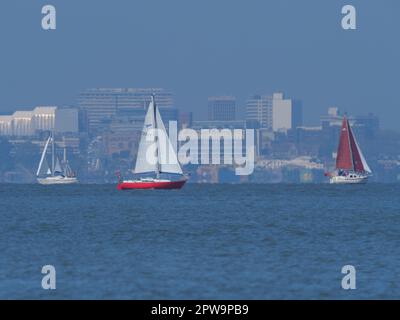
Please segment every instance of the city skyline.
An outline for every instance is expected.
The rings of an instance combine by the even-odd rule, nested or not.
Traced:
[[[41,2],[6,1],[0,26],[3,42],[0,82],[2,93],[0,97],[0,113],[6,113],[32,105],[68,105],[75,101],[77,93],[91,87],[163,87],[176,93],[176,106],[183,111],[194,111],[196,118],[206,118],[207,112],[204,101],[210,95],[235,95],[240,109],[251,95],[283,91],[303,100],[305,125],[315,124],[326,108],[334,106],[353,114],[379,113],[383,128],[397,129],[396,112],[398,108],[397,83],[399,46],[395,41],[399,23],[394,13],[399,6],[398,2],[387,0],[383,6],[373,1],[367,3],[357,0],[351,2],[357,8],[358,30],[345,31],[340,27],[342,1],[323,3],[311,0],[298,3],[290,1],[254,1],[251,6],[223,1],[188,5],[182,1],[139,3],[116,1],[114,5],[89,1],[83,3],[54,0],[58,19],[57,30],[46,32],[40,29]],[[18,12],[18,23],[14,23],[14,17],[5,12]],[[13,33],[6,31],[8,25],[13,25]],[[147,21],[151,15],[154,23],[149,25]],[[219,24],[223,18],[225,25]]]
[[[79,96],[77,107],[40,106],[24,111],[16,111],[12,115],[0,116],[0,144],[5,151],[5,164],[9,169],[3,171],[3,181],[21,181],[22,172],[33,165],[14,157],[19,153],[25,159],[38,158],[39,151],[54,128],[55,148],[59,154],[61,150],[68,150],[71,160],[80,173],[81,181],[87,183],[113,180],[115,170],[130,174],[139,149],[139,141],[142,135],[147,105],[152,94],[157,93],[156,99],[161,118],[166,122],[169,133],[172,125],[172,136],[179,131],[179,137],[183,129],[190,130],[190,136],[206,137],[213,131],[217,140],[224,138],[223,145],[214,145],[214,138],[210,139],[213,146],[212,159],[223,166],[214,166],[209,163],[199,163],[195,159],[187,168],[192,174],[192,182],[255,182],[259,181],[282,182],[317,182],[323,179],[323,170],[329,170],[335,158],[336,138],[340,129],[344,113],[337,108],[327,108],[328,112],[320,115],[319,124],[312,126],[303,126],[303,106],[301,100],[281,92],[275,92],[269,95],[253,95],[246,103],[246,115],[237,116],[236,98],[232,96],[212,96],[207,99],[208,120],[197,119],[190,113],[176,109],[174,101],[174,93],[162,88],[92,88],[84,90]],[[393,145],[400,141],[399,133],[394,135],[382,145],[385,139],[385,132],[381,130],[379,117],[372,114],[354,115],[348,113],[348,118],[378,172],[385,174],[390,165],[394,171],[400,166],[397,153]],[[247,145],[243,149],[235,147],[234,157],[242,157],[240,150],[248,155],[252,153],[248,147],[254,148],[253,164],[249,169],[251,173],[247,179],[238,179],[232,175],[234,168],[228,159],[230,151],[225,152],[222,147],[236,146],[236,142]],[[237,136],[235,144],[226,134],[232,137]],[[382,175],[379,181],[389,180]],[[22,179],[30,180],[31,174]],[[385,147],[384,155],[379,149]],[[177,146],[185,143],[183,139]]]
[[[89,110],[94,107],[96,111],[100,115],[94,115],[95,121],[97,123],[102,120],[110,119],[118,114],[120,117],[131,116],[134,111],[134,116],[139,118],[143,117],[152,93],[156,93],[156,100],[160,99],[158,103],[160,107],[164,110],[164,116],[169,120],[179,120],[179,114],[185,114],[187,110],[177,107],[175,102],[176,94],[168,89],[160,88],[129,88],[88,88],[82,91],[77,97],[74,102],[67,104],[59,104],[31,106],[20,109],[17,108],[8,112],[0,112],[0,128],[4,125],[4,121],[10,121],[14,116],[19,117],[20,115],[33,117],[36,109],[40,110],[43,108],[73,109],[82,110],[89,106]],[[298,97],[293,98],[285,92],[272,92],[262,94],[256,93],[251,95],[242,103],[238,103],[236,96],[216,95],[207,97],[204,102],[204,108],[206,112],[202,117],[198,117],[193,111],[189,111],[194,114],[192,121],[206,122],[214,119],[210,118],[210,101],[215,100],[225,100],[233,103],[233,119],[223,118],[213,120],[220,121],[257,121],[262,128],[267,128],[272,131],[279,131],[273,124],[273,101],[282,101],[282,103],[276,103],[275,110],[288,108],[286,101],[290,102],[290,106],[294,111],[290,111],[289,117],[294,124],[289,126],[285,129],[292,129],[302,126],[319,126],[322,118],[328,109],[337,109],[337,112],[342,115],[347,114],[354,116],[376,116],[381,119],[380,115],[372,112],[366,113],[352,113],[338,106],[330,105],[323,109],[316,122],[312,123],[304,116],[307,107],[304,107],[303,100]],[[76,115],[76,120],[82,127],[82,121],[81,116]],[[107,96],[104,100],[97,100],[98,95]],[[383,127],[380,120],[381,128],[399,132],[399,130],[387,128]],[[254,114],[258,114],[261,118],[257,119]],[[88,123],[88,128],[91,127],[91,119]],[[168,109],[171,109],[170,114],[166,114]],[[59,121],[57,125],[63,125]],[[100,103],[95,105],[95,101]],[[92,102],[88,99],[94,99]],[[285,116],[284,112],[281,116]],[[7,130],[3,128],[2,131]]]

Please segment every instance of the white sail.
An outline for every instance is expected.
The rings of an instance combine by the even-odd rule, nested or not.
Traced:
[[[145,119],[143,128],[137,156],[135,169],[135,173],[139,174],[141,173],[156,172],[158,171],[158,167],[157,163],[150,163],[146,157],[147,150],[154,144],[155,139],[154,134],[155,124],[154,109],[155,107],[153,98],[149,105],[147,113]]]
[[[41,168],[38,174],[37,175],[37,176],[46,175],[51,175],[51,170],[46,159],[45,158],[42,164]]]
[[[159,160],[160,158],[160,170],[162,173],[183,174],[181,167],[178,161],[176,153],[168,136],[163,122],[160,114],[157,107],[156,110],[156,117],[157,127],[160,134],[158,142],[158,146],[160,155]]]
[[[169,139],[163,122],[157,107],[155,105],[154,98],[152,97],[145,119],[136,162],[135,171],[136,174],[143,173],[154,172],[158,174],[163,173],[183,174],[182,170],[178,161],[176,153]],[[157,161],[149,161],[146,157],[148,151],[153,149],[155,141],[157,141],[156,151]],[[156,135],[158,136],[156,140]]]
[[[47,151],[48,146],[51,140],[51,137],[49,137],[46,143],[43,151],[41,156],[41,160],[40,160],[37,172],[37,174],[35,175],[39,176],[42,172],[42,168],[45,158]],[[49,170],[48,166],[48,164],[47,167]],[[47,169],[44,170],[48,171]],[[47,162],[45,163],[47,164]]]
[[[54,173],[59,172],[57,173],[62,173],[63,171],[61,167],[61,165],[58,157],[57,157],[55,166],[54,171]]]
[[[354,134],[353,133],[353,138],[355,142],[356,146],[360,156],[364,169],[366,172],[371,174],[372,172],[372,171],[369,166],[362,152],[360,147],[359,146],[356,138]]]

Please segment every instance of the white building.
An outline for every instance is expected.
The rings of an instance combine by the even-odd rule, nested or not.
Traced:
[[[258,123],[260,127],[274,131],[285,131],[302,125],[302,107],[300,101],[285,98],[283,93],[275,93],[272,95],[255,95],[248,100],[246,106],[246,121],[254,121]]]
[[[60,108],[53,106],[40,106],[31,111],[17,111],[12,115],[0,116],[0,136],[32,136],[38,131],[48,131],[53,129],[58,132],[78,132],[78,110],[73,108]]]
[[[302,125],[302,106],[300,101],[296,101],[291,99],[285,99],[284,94],[282,93],[274,93],[272,100],[272,128],[274,132],[279,131],[286,131],[297,127]]]

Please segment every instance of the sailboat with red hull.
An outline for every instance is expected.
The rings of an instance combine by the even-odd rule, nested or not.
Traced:
[[[343,120],[340,134],[340,138],[336,161],[336,171],[326,175],[330,177],[330,184],[359,184],[366,183],[369,177],[372,173],[360,148],[347,118],[348,117],[344,117]]]
[[[139,189],[179,189],[183,187],[187,180],[178,161],[175,151],[168,136],[160,114],[155,102],[154,96],[152,96],[145,119],[141,138],[138,151],[134,173],[139,175],[145,175],[145,177],[133,180],[124,180],[118,175],[118,190]],[[179,177],[176,179],[165,178],[162,176],[172,176]],[[155,155],[155,159],[149,159],[149,154]]]

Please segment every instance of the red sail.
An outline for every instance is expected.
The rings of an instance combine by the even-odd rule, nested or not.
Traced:
[[[340,140],[337,155],[336,164],[336,168],[338,169],[353,170],[353,162],[350,143],[349,126],[347,119],[344,117],[342,124],[340,135]]]
[[[364,172],[365,170],[361,158],[360,153],[356,144],[354,135],[350,126],[348,126],[349,128],[350,145],[351,147],[353,160],[354,166],[354,171],[359,172]]]

